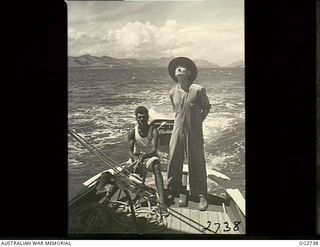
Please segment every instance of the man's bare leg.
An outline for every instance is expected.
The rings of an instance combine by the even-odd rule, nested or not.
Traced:
[[[153,170],[155,177],[155,181],[157,189],[159,195],[159,199],[160,205],[161,213],[166,213],[167,211],[167,207],[164,202],[164,184],[162,175],[160,167],[160,164],[157,163],[153,165]]]

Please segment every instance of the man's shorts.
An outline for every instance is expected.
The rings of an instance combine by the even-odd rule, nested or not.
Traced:
[[[160,164],[160,160],[159,157],[155,156],[152,156],[154,157],[144,159],[144,161],[142,163],[146,169],[147,170],[151,172],[153,172],[153,168],[152,168],[154,164]],[[132,162],[130,158],[127,162],[127,164],[132,164]]]

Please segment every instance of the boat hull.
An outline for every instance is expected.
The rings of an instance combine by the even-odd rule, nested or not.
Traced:
[[[147,198],[145,201],[138,199],[134,191],[129,193],[118,187],[108,194],[97,189],[100,178],[107,173],[114,174],[114,170],[109,169],[99,173],[83,183],[84,189],[69,202],[69,233],[74,234],[179,234],[228,234],[236,235],[245,233],[245,202],[239,190],[226,189],[227,198],[224,198],[209,194],[207,199],[209,204],[207,211],[202,212],[198,210],[199,199],[190,197],[189,187],[186,182],[183,193],[173,198],[168,208],[168,214],[165,218],[160,214],[157,202]],[[174,122],[169,119],[156,119],[152,123],[159,131],[160,136],[159,141],[159,148],[168,152],[168,148]],[[215,173],[210,175],[219,177],[223,179],[231,179],[222,174]],[[157,195],[153,184],[146,187],[150,188],[151,194]],[[184,205],[178,202],[182,195],[186,200]],[[187,166],[184,166],[184,177],[188,177],[188,171]],[[117,169],[121,170],[124,164]]]

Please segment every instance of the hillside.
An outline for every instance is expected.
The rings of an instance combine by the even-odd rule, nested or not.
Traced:
[[[244,61],[240,60],[236,61],[224,67],[240,68],[244,68],[245,66],[245,65]]]
[[[97,67],[101,68],[105,67],[107,68],[122,67],[167,67],[169,63],[173,58],[173,57],[155,59],[141,60],[136,59],[132,58],[124,59],[120,59],[107,56],[98,57],[89,55],[84,55],[77,57],[68,56],[68,66],[71,67],[92,67],[90,68]],[[196,65],[200,68],[215,68],[220,66],[211,63],[206,60],[201,59],[197,60],[198,59],[194,60]]]

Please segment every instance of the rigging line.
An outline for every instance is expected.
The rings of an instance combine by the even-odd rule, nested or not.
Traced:
[[[73,134],[80,138],[80,139],[92,148],[108,159],[111,160],[116,166],[117,164],[117,167],[121,165],[120,163],[114,160],[109,156],[101,151],[93,145],[91,144],[78,134],[75,132],[71,130],[69,130],[73,132]],[[124,169],[121,171],[117,171],[119,172],[123,172],[125,171],[130,172],[129,167],[121,167]],[[112,163],[110,161],[108,162]]]
[[[129,172],[130,172],[127,168],[123,168],[123,170],[119,171],[116,167],[106,161],[96,153],[92,150],[91,146],[95,148],[96,149],[92,144],[88,143],[85,139],[80,136],[75,132],[72,129],[68,128],[68,130],[69,134],[73,137],[81,144],[85,147],[93,154],[110,167],[115,171],[115,175],[119,175],[120,176],[125,180],[134,186],[139,188],[140,190],[144,192],[149,192],[140,185],[135,183],[122,174],[123,171],[126,170]],[[136,164],[134,161],[130,166],[130,167],[136,165]]]
[[[144,189],[139,185],[135,183],[122,174],[121,175],[121,171],[118,170],[117,167],[115,167],[111,164],[106,161],[96,153],[94,152],[90,146],[91,144],[89,145],[85,143],[82,139],[84,138],[79,138],[76,133],[69,128],[68,129],[69,134],[73,137],[81,144],[86,148],[93,154],[97,157],[104,163],[106,164],[114,170],[115,174],[120,176],[128,182],[135,186],[136,186],[140,189],[144,191],[147,191]]]
[[[169,208],[171,216],[176,218],[183,222],[191,227],[192,227],[200,232],[202,232],[203,229],[205,229],[205,226],[196,221],[195,221],[189,217],[186,216],[171,208]],[[194,224],[198,226],[203,228],[200,230],[196,227],[192,225]],[[213,233],[215,233],[215,232],[209,229],[207,229],[205,230]],[[187,222],[188,219],[191,222]],[[172,213],[173,211],[174,213],[174,214]],[[185,219],[182,219],[183,218]]]
[[[117,164],[117,168],[121,164],[114,160],[110,157],[101,151],[93,145],[91,144],[78,134],[74,131],[69,128],[68,130],[70,131],[79,138],[85,143],[92,148],[108,159],[112,161],[116,166]],[[125,171],[130,172],[127,167],[123,167],[123,170],[121,172]],[[112,163],[110,161],[108,162]],[[120,172],[119,170],[118,172]]]
[[[104,153],[100,150],[91,144],[78,134],[70,129],[69,129],[72,133],[73,131],[74,136],[75,135],[88,145],[90,146],[98,152],[104,156],[108,159],[112,161],[114,164],[119,165],[120,165],[120,163],[116,161],[106,154]]]
[[[103,152],[91,144],[87,142],[88,144],[88,145],[92,146],[93,150],[94,149],[102,155],[111,161],[116,165],[120,165],[120,163],[116,161],[112,158],[110,158],[112,157],[108,155]],[[82,139],[84,140],[83,137]]]
[[[107,161],[101,157],[99,154],[101,154],[103,156],[104,156],[106,155],[94,146],[88,142],[86,140],[76,133],[74,131],[70,130],[73,134],[74,135],[84,142],[82,143],[86,148],[90,147],[92,150],[88,150],[90,151],[95,155],[101,159],[103,159],[103,162],[107,163],[108,165],[112,167],[112,168],[117,170],[117,172],[119,172],[116,166],[110,163],[112,162],[108,161]],[[98,152],[100,153],[98,154],[96,152],[92,151],[94,150]],[[121,165],[118,163],[116,163],[117,166]]]
[[[107,161],[105,160],[92,150],[92,148],[88,145],[76,135],[74,133],[72,130],[68,129],[69,134],[73,137],[81,144],[86,148],[93,154],[97,157],[104,163],[108,165],[110,167],[116,172],[118,172],[118,169],[117,169]]]
[[[111,164],[109,163],[105,160],[98,154],[93,151],[90,146],[85,143],[82,142],[81,139],[78,139],[77,136],[73,135],[73,132],[71,135],[78,141],[86,148],[97,157],[103,162],[113,169],[115,173],[116,174],[120,176],[127,181],[133,184],[134,184],[133,182],[126,177],[122,175],[118,169]]]
[[[73,137],[81,144],[86,148],[93,154],[97,157],[104,163],[106,164],[113,169],[115,173],[123,178],[128,182],[134,185],[136,184],[123,175],[121,173],[118,169],[108,162],[106,161],[96,153],[92,150],[92,148],[75,135],[72,130],[68,130],[69,134]]]
[[[74,135],[74,139],[75,137],[77,141],[78,141],[87,149],[102,161],[104,162],[102,163],[104,163],[110,167],[114,170],[115,170],[115,167],[107,161],[93,150],[90,146],[85,143],[84,143],[79,139],[77,139]]]

